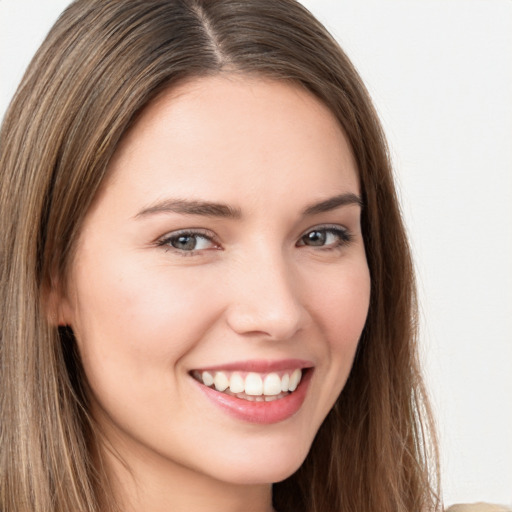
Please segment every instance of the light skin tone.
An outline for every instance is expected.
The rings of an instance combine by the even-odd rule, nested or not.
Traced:
[[[234,75],[222,75],[194,80],[164,93],[145,110],[117,149],[107,178],[84,221],[64,293],[58,303],[60,323],[73,327],[91,392],[92,412],[118,456],[106,452],[107,467],[117,483],[115,490],[126,512],[145,510],[154,512],[239,511],[267,512],[271,510],[271,484],[289,476],[302,464],[318,429],[346,382],[367,314],[370,292],[370,280],[360,226],[359,182],[351,150],[335,118],[324,105],[304,90],[286,83]],[[294,358],[309,362],[310,379],[302,405],[287,419],[263,424],[232,416],[204,394],[192,371],[242,361],[280,361]]]

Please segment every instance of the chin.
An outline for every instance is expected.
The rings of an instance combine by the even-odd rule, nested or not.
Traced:
[[[286,479],[298,470],[309,452],[310,445],[302,446],[296,442],[290,442],[276,449],[272,445],[252,451],[247,450],[243,453],[231,452],[230,458],[223,458],[223,463],[217,466],[217,478],[236,484],[245,485],[272,484]]]
[[[292,463],[285,462],[276,464],[273,460],[268,460],[256,463],[252,465],[241,464],[234,472],[230,471],[226,476],[225,480],[238,485],[264,485],[276,483],[285,480],[299,469],[303,461],[303,459],[298,462]]]

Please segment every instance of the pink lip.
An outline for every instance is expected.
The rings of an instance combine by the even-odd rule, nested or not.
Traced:
[[[233,362],[214,366],[197,368],[198,371],[240,371],[265,373],[288,370],[310,368],[314,366],[313,362],[300,359],[286,359],[284,360],[254,360]]]
[[[256,402],[240,399],[217,391],[193,379],[193,381],[205,395],[209,399],[216,405],[235,418],[252,423],[263,424],[269,424],[281,422],[289,418],[299,411],[305,399],[313,371],[312,369],[305,372],[299,385],[295,391],[283,398],[268,402]],[[266,372],[269,366],[264,369],[259,371]],[[239,364],[235,369],[240,369]],[[222,369],[228,369],[225,365]],[[275,367],[271,369],[278,371]]]

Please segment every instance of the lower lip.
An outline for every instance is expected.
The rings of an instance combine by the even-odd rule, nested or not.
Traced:
[[[248,422],[260,424],[269,424],[281,422],[291,417],[299,411],[305,399],[309,383],[311,379],[312,369],[308,369],[304,374],[303,377],[296,390],[283,398],[267,402],[258,402],[245,400],[219,392],[202,384],[194,379],[194,381],[209,400],[235,418]]]

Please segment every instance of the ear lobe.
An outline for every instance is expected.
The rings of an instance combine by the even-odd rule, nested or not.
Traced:
[[[55,327],[61,327],[71,325],[72,310],[67,297],[62,290],[60,284],[56,280],[52,280],[43,293],[42,298],[43,307],[49,324]]]

